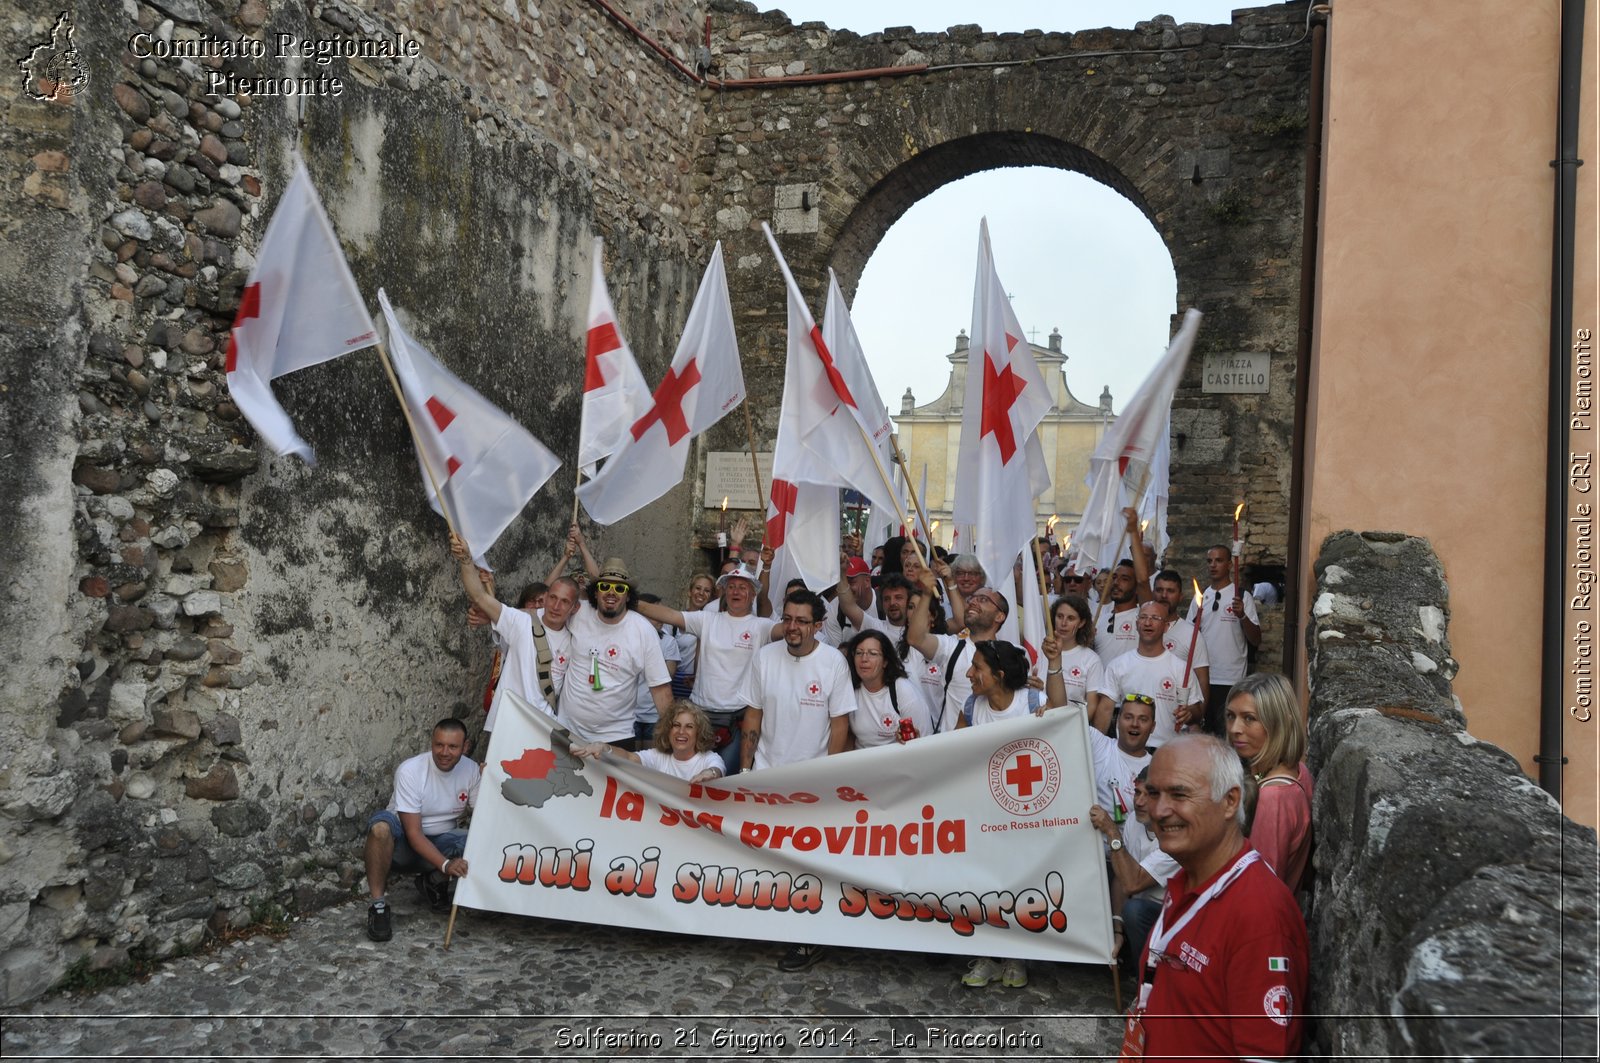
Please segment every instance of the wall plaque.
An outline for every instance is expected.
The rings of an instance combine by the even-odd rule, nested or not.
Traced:
[[[726,495],[729,510],[766,510],[765,501],[757,498],[753,469],[748,451],[710,452],[707,457],[707,463],[703,504],[706,509],[720,509]],[[772,460],[771,452],[758,452],[757,456],[761,472],[761,484],[763,491],[770,491]]]
[[[1270,355],[1264,351],[1226,354],[1209,354],[1205,356],[1202,389],[1203,393],[1237,394],[1264,393],[1268,392]]]

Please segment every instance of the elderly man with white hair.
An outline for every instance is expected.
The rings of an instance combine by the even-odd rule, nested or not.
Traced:
[[[1243,763],[1233,750],[1211,735],[1178,735],[1154,753],[1146,781],[1147,807],[1161,847],[1181,868],[1168,881],[1162,911],[1150,933],[1140,964],[1141,984],[1125,1030],[1124,1051],[1129,1058],[1292,1059],[1299,1055],[1307,983],[1308,943],[1303,918],[1291,892],[1259,856],[1245,836],[1247,782]]]

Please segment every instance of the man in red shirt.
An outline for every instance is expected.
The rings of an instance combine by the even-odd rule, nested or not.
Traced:
[[[1142,978],[1138,1001],[1130,1013],[1122,1054],[1124,1059],[1249,1060],[1291,1059],[1299,1055],[1307,982],[1308,945],[1303,919],[1292,894],[1258,856],[1243,834],[1245,775],[1240,758],[1216,737],[1182,734],[1161,747],[1152,758],[1146,785],[1148,807],[1162,849],[1182,868],[1169,879],[1161,916],[1150,934],[1141,963]]]

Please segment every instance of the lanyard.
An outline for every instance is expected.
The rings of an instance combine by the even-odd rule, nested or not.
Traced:
[[[1259,853],[1253,849],[1238,859],[1234,865],[1199,896],[1174,926],[1167,930],[1164,926],[1167,912],[1163,909],[1152,929],[1149,940],[1149,962],[1146,969],[1153,967],[1164,955],[1167,944],[1211,901],[1233,883],[1245,869],[1259,859]]]

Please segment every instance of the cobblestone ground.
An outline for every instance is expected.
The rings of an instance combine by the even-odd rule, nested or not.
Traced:
[[[642,1059],[881,1056],[933,1059],[1098,1059],[1114,1056],[1120,1037],[1109,970],[1101,967],[1031,962],[1028,987],[970,989],[957,984],[967,962],[960,957],[835,948],[804,974],[783,974],[774,966],[784,946],[568,923],[460,910],[450,950],[441,949],[445,920],[397,889],[394,940],[379,945],[365,938],[363,904],[351,903],[299,922],[285,938],[258,937],[164,964],[148,981],[88,995],[58,994],[4,1018],[0,1051],[6,1059],[113,1057],[127,1059],[446,1057]]]

